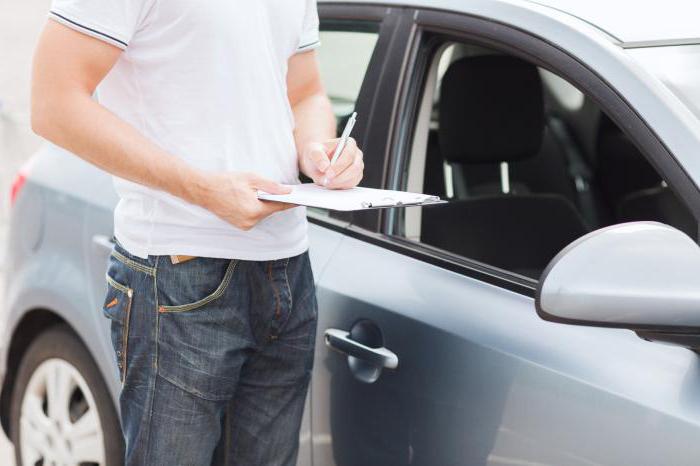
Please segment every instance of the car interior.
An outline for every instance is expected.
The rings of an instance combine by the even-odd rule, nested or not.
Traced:
[[[519,58],[475,45],[448,43],[439,49],[429,69],[419,107],[410,160],[405,173],[406,190],[439,195],[449,201],[445,205],[407,209],[403,213],[403,234],[408,238],[501,269],[537,279],[550,261],[561,249],[579,237],[598,228],[622,222],[645,220],[658,221],[675,227],[697,239],[697,221],[664,181],[634,142],[589,98],[562,78]]]

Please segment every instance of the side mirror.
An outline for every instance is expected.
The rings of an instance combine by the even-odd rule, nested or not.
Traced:
[[[570,244],[555,257],[544,271],[537,290],[536,301],[537,312],[544,320],[570,324],[631,329],[644,339],[681,345],[694,350],[700,350],[700,247],[685,234],[669,226],[653,222],[635,222],[611,226],[591,233]]]

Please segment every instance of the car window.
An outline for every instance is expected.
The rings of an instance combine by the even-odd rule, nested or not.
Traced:
[[[422,81],[425,85],[418,106],[409,158],[402,176],[403,189],[439,195],[449,201],[443,205],[406,209],[397,214],[394,232],[411,240],[532,279],[538,279],[550,260],[564,247],[586,233],[605,226],[629,221],[648,220],[669,224],[696,238],[698,222],[653,167],[635,143],[582,92],[560,76],[524,60],[501,51],[466,43],[446,43],[438,47]]]
[[[581,109],[585,102],[585,95],[574,86],[564,79],[553,73],[539,67],[539,70],[544,86],[551,94],[554,99],[568,111],[577,111]]]
[[[354,111],[356,102],[378,38],[378,27],[375,23],[355,22],[330,22],[321,23],[319,57],[320,67],[324,86],[332,103],[334,112],[340,124]]]

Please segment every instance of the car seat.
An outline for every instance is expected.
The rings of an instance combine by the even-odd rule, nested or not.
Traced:
[[[446,161],[468,173],[474,167],[508,165],[529,160],[536,156],[542,148],[545,120],[541,81],[535,66],[513,57],[505,56],[479,56],[460,59],[452,64],[443,77],[439,113],[438,139],[440,152]],[[455,200],[446,205],[423,208],[421,225],[422,242],[504,269],[537,278],[554,255],[566,245],[588,231],[571,201],[559,194],[500,189],[496,191],[467,192],[467,197]],[[501,179],[501,187],[509,181]]]

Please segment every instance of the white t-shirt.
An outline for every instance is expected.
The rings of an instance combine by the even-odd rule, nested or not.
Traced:
[[[319,43],[317,0],[53,0],[49,18],[123,49],[122,56],[97,89],[97,97],[102,104],[168,152],[201,169],[214,172],[243,171],[252,172],[281,183],[298,184],[298,160],[293,136],[294,120],[287,96],[286,81],[288,59],[295,53],[315,48]],[[251,260],[271,260],[299,255],[308,248],[305,208],[301,207],[274,214],[249,231],[238,229],[205,210],[173,196],[115,177],[115,186],[120,198],[115,211],[115,234],[120,243],[134,255],[184,255]]]

